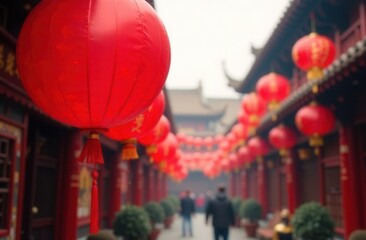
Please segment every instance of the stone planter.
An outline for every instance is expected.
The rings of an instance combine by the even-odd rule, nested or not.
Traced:
[[[152,240],[157,240],[161,230],[156,228],[153,228],[149,235],[149,238],[147,239]]]
[[[167,217],[164,221],[164,226],[167,230],[168,229],[171,227],[173,221],[173,217]]]
[[[246,222],[247,223],[243,223],[243,225],[248,237],[254,238],[256,235],[256,231],[258,227],[258,223],[254,223]]]

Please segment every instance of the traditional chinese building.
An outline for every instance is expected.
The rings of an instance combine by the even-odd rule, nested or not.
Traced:
[[[328,0],[322,1],[311,0],[307,1],[292,1],[283,16],[265,45],[258,54],[254,63],[249,72],[243,79],[235,81],[231,78],[231,85],[235,86],[235,90],[244,94],[254,91],[257,80],[272,69],[291,80],[292,94],[280,105],[279,109],[266,115],[257,130],[257,134],[266,139],[269,131],[280,123],[284,123],[295,130],[294,115],[300,108],[314,100],[332,109],[337,119],[337,124],[331,133],[324,137],[324,144],[319,154],[314,154],[314,149],[309,146],[307,138],[299,133],[296,146],[292,149],[289,157],[283,161],[277,151],[273,150],[265,156],[263,164],[253,164],[250,168],[242,169],[240,174],[231,174],[237,183],[242,181],[241,189],[236,189],[236,194],[244,198],[253,197],[258,199],[267,213],[277,211],[284,207],[288,207],[292,212],[303,203],[311,201],[318,201],[327,207],[336,224],[337,235],[347,240],[352,231],[366,228],[366,186],[365,182],[366,176],[365,146],[366,140],[366,110],[363,106],[365,101],[366,85],[365,57],[366,45],[366,2],[362,0]],[[324,77],[316,82],[307,82],[305,73],[294,66],[291,56],[291,48],[299,38],[311,32],[310,25],[311,19],[315,19],[317,32],[328,37],[334,41],[336,46],[336,59],[331,66],[326,69]]]
[[[14,240],[16,239],[59,240],[84,238],[89,232],[90,213],[91,167],[78,163],[77,158],[80,153],[85,138],[84,133],[69,126],[63,125],[51,119],[36,107],[23,89],[18,76],[15,61],[16,39],[24,19],[31,10],[39,1],[4,1],[0,3],[0,239]],[[100,194],[99,198],[100,206],[100,224],[102,228],[111,227],[115,213],[123,204],[130,203],[140,205],[150,200],[159,200],[166,195],[166,177],[149,164],[143,147],[139,146],[140,157],[137,161],[125,162],[120,159],[121,144],[103,137],[101,139],[105,163],[99,170],[100,174],[99,184]],[[168,101],[165,114],[168,118],[172,119]]]

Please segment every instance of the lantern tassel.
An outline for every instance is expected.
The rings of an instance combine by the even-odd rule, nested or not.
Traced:
[[[136,146],[137,142],[136,139],[130,139],[122,141],[123,146],[122,149],[122,160],[129,160],[138,159],[139,156],[138,155]]]
[[[99,135],[95,132],[91,132],[87,141],[83,148],[83,149],[78,159],[81,162],[88,164],[104,164],[103,156],[102,151],[101,144],[99,139]]]
[[[309,81],[316,80],[321,80],[319,79],[323,78],[323,70],[321,68],[317,67],[314,67],[310,69],[307,72],[307,78]]]
[[[93,234],[94,234],[99,232],[99,203],[98,184],[98,179],[99,175],[98,171],[94,169],[92,173],[93,183],[92,182],[91,200],[90,219],[90,233]]]

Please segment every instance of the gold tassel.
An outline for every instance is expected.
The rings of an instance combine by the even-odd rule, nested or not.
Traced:
[[[307,71],[307,79],[310,81],[317,80],[321,80],[319,79],[323,78],[323,70],[320,68],[318,67],[315,67],[311,68],[311,69]]]
[[[122,160],[129,160],[138,159],[139,156],[138,155],[136,147],[137,142],[136,139],[128,139],[120,142],[123,144],[122,149]]]

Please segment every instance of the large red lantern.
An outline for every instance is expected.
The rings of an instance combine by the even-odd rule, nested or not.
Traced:
[[[310,136],[310,145],[316,148],[316,153],[318,153],[318,147],[323,145],[323,141],[322,136],[327,134],[334,128],[335,124],[335,117],[332,111],[328,108],[322,105],[317,104],[313,102],[311,105],[305,106],[298,110],[295,117],[295,121],[296,125],[301,132],[305,135]]]
[[[163,161],[169,161],[175,157],[176,151],[178,148],[178,142],[174,134],[170,132],[165,139],[161,143],[157,144],[156,149],[154,152],[149,153],[155,163],[159,163]]]
[[[336,51],[334,44],[330,39],[326,37],[313,32],[308,35],[301,38],[294,44],[292,51],[292,57],[295,64],[301,69],[307,72],[307,78],[310,80],[314,80],[319,79],[323,77],[323,69],[329,66],[334,60]]]
[[[244,109],[240,109],[240,110],[237,117],[238,121],[239,122],[245,125],[245,126],[249,126],[250,125],[249,118],[248,114],[246,113]]]
[[[290,87],[289,80],[285,77],[279,74],[273,73],[273,72],[266,75],[265,75],[259,79],[256,85],[256,91],[259,96],[269,103],[268,109],[273,110],[277,108],[278,108],[279,103],[285,99],[286,98],[287,98],[290,93]]]
[[[166,137],[170,131],[170,127],[171,128],[169,120],[163,115],[162,114],[159,121],[153,129],[144,135],[142,137],[138,138],[138,142],[143,145],[157,144],[158,143],[162,142]]]
[[[255,93],[251,93],[244,96],[241,103],[243,110],[248,114],[249,118],[250,132],[253,133],[253,129],[259,125],[261,116],[266,112],[266,103],[263,98],[259,96]]]
[[[267,142],[263,139],[257,136],[252,138],[248,141],[247,145],[250,151],[253,156],[257,157],[258,160],[261,160],[263,156],[267,154],[269,151],[269,147]]]
[[[137,159],[138,157],[136,146],[137,139],[153,129],[160,119],[164,111],[165,105],[165,99],[164,94],[165,93],[161,92],[150,107],[142,113],[138,115],[132,120],[120,126],[113,128],[111,128],[107,131],[104,134],[110,138],[122,142],[123,146],[122,153],[122,159],[126,160]]]
[[[269,138],[269,142],[277,149],[279,149],[279,152],[281,156],[286,156],[288,153],[288,149],[292,148],[296,143],[296,136],[294,132],[291,128],[288,127],[283,125],[280,125],[270,130],[272,131],[270,131],[268,136]]]
[[[90,139],[81,154],[80,160],[87,163],[98,164],[103,163],[102,151],[98,138],[97,132],[120,125],[128,121],[149,107],[161,90],[167,77],[170,61],[170,50],[168,38],[163,25],[151,6],[145,0],[106,0],[102,1],[81,0],[77,1],[41,1],[28,16],[21,30],[17,44],[17,64],[21,80],[26,91],[31,98],[46,114],[63,123],[90,131]],[[90,233],[99,231],[98,216],[98,202],[92,202],[91,218]],[[98,172],[94,170],[93,177],[92,200],[97,200],[97,184]]]

